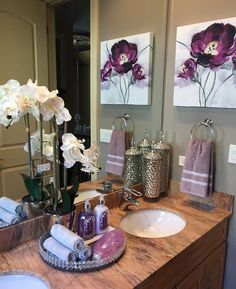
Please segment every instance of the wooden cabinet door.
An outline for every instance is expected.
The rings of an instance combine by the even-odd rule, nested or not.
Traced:
[[[47,41],[46,20],[46,4],[41,1],[35,0],[8,0],[6,1],[0,1],[0,36],[1,40],[0,51],[0,61],[1,65],[0,74],[0,84],[4,84],[10,79],[17,79],[21,84],[25,84],[30,77],[33,81],[38,80],[38,85],[48,85]],[[24,195],[26,195],[26,191],[20,175],[23,172],[28,174],[28,154],[23,150],[23,146],[26,142],[26,134],[23,119],[6,130],[1,124],[0,127],[0,194],[14,198],[20,198]]]
[[[181,282],[174,289],[222,289],[223,287],[224,264],[225,262],[226,242],[224,242],[210,255],[200,264]]]
[[[204,262],[204,275],[201,281],[201,289],[222,289],[223,287],[223,280],[224,270],[225,260],[226,246],[226,242],[224,242],[221,246],[216,249]]]
[[[177,285],[175,289],[202,289],[201,286],[201,281],[202,277],[204,274],[204,265],[202,264],[200,264],[178,285]]]

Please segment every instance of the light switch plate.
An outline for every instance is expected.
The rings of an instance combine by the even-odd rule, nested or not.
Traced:
[[[179,160],[178,165],[180,166],[184,166],[185,158],[185,156],[179,156]]]
[[[231,163],[236,164],[236,145],[230,144],[229,149],[228,162]]]
[[[110,143],[111,138],[112,130],[106,129],[100,129],[100,142]]]

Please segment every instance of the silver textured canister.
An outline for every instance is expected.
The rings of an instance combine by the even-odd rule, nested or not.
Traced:
[[[133,146],[131,148],[125,151],[125,157],[124,176],[124,183],[126,186],[130,186],[142,182],[141,165],[141,153],[138,149]]]
[[[166,143],[164,142],[164,138],[162,133],[160,142],[153,145],[153,151],[159,153],[161,157],[160,168],[159,166],[160,174],[160,193],[165,193],[168,191],[169,179],[169,166],[170,150],[170,146]]]
[[[160,181],[159,183],[160,177],[160,167],[161,157],[159,153],[152,151],[148,153],[146,153],[143,157],[143,178],[142,176],[143,182],[143,188],[145,197],[150,198],[156,198],[159,196],[160,192]]]

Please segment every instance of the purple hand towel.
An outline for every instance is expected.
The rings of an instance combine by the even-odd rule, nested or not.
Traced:
[[[109,145],[107,162],[106,167],[106,172],[107,172],[120,176],[123,174],[124,158],[125,151],[126,147],[125,140],[125,130],[118,130],[114,129],[111,136],[111,140]]]
[[[213,142],[211,141],[200,139],[191,139],[188,145],[182,176],[181,180],[180,191],[184,192],[200,197],[206,197],[211,195],[213,191]]]

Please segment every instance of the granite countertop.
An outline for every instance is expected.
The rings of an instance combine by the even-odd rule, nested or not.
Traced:
[[[71,288],[75,289],[94,288],[112,288],[126,289],[133,288],[143,288],[141,284],[156,272],[164,268],[167,264],[196,243],[208,232],[229,218],[232,212],[232,199],[230,195],[224,195],[224,193],[219,193],[216,198],[216,202],[221,205],[209,211],[192,205],[185,194],[180,193],[161,198],[158,202],[146,202],[142,200],[140,208],[161,208],[170,210],[179,214],[185,218],[187,222],[186,227],[178,234],[164,238],[139,238],[126,233],[126,249],[124,255],[116,263],[109,267],[101,270],[89,273],[73,273],[60,271],[49,266],[42,260],[38,252],[38,240],[29,241],[11,250],[0,253],[0,271],[17,270],[33,271],[44,277],[49,283],[52,289],[62,289]],[[120,218],[126,213],[115,207],[110,210],[110,226],[119,227]]]

